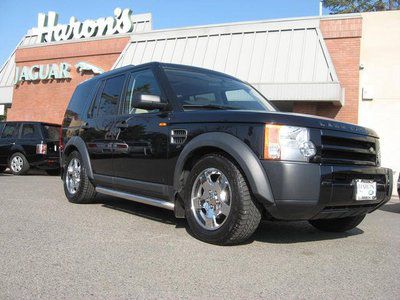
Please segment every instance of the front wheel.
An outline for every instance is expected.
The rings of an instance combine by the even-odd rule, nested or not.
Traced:
[[[63,175],[64,185],[64,190],[65,194],[70,202],[74,203],[83,204],[95,202],[94,201],[96,194],[95,188],[88,178],[87,174],[86,167],[83,162],[81,155],[78,151],[73,151],[66,159],[66,167]]]
[[[22,175],[28,172],[29,168],[30,168],[29,163],[26,158],[22,153],[14,153],[11,157],[10,159],[9,166],[12,173],[12,174],[17,175]]]
[[[210,243],[223,245],[241,243],[250,238],[259,225],[261,218],[261,212],[251,195],[245,179],[241,172],[234,163],[224,156],[219,154],[210,154],[202,158],[195,164],[190,173],[185,186],[185,208],[187,220],[190,228],[194,236],[203,241]]]
[[[352,229],[356,227],[362,222],[365,217],[365,213],[364,215],[355,216],[342,218],[326,219],[324,219],[310,220],[309,223],[316,228],[322,231],[331,232],[344,232]]]

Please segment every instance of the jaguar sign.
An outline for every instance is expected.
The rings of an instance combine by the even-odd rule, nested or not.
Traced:
[[[25,81],[43,81],[47,80],[62,79],[68,79],[72,78],[70,73],[71,67],[70,63],[63,62],[58,64],[36,65],[30,66],[16,67],[15,77],[14,80],[14,84],[18,84]],[[104,72],[104,70],[96,66],[90,64],[82,61],[74,65],[79,74],[85,74],[90,73],[95,75],[100,74]]]

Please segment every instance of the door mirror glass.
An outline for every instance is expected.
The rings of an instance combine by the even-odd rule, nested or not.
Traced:
[[[148,110],[163,109],[168,105],[166,103],[162,103],[161,100],[160,96],[156,95],[152,95],[137,93],[135,93],[133,97],[133,107],[136,108]]]

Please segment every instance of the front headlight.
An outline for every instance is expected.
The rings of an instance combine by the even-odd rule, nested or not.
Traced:
[[[309,128],[306,128],[293,126],[289,126],[266,124],[265,127],[264,152],[264,159],[277,160],[300,161],[306,162],[316,154],[316,147],[310,140]]]

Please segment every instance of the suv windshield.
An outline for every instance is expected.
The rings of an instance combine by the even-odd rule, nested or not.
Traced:
[[[249,85],[230,77],[209,72],[205,72],[194,70],[188,70],[165,67],[164,69],[170,83],[177,99],[185,110],[202,109],[232,109],[245,110],[272,111],[276,110],[262,95]]]

